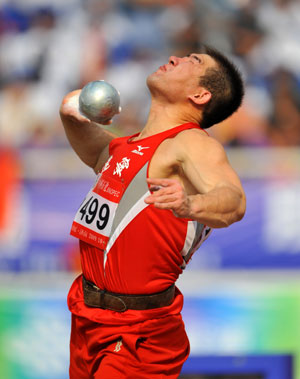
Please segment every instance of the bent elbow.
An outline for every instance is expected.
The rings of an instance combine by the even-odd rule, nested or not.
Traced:
[[[238,221],[242,220],[245,214],[246,209],[244,208],[243,210],[238,213],[237,217],[237,221]]]
[[[236,222],[242,220],[245,214],[246,210],[246,204],[244,200],[240,205],[238,209],[237,208],[236,216],[236,220],[235,220]]]
[[[241,204],[239,208],[233,213],[232,214],[230,218],[226,220],[224,220],[224,227],[227,227],[234,223],[239,221],[242,220],[245,214],[246,210],[245,204]]]

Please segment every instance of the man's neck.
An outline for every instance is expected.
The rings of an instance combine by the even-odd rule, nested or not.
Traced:
[[[153,102],[151,106],[149,114],[148,119],[138,138],[138,139],[145,138],[150,136],[170,129],[183,124],[191,122],[198,123],[198,121],[188,111],[181,108],[177,105],[169,104],[162,104]]]

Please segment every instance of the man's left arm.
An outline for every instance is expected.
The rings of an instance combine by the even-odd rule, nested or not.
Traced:
[[[214,139],[193,132],[185,135],[180,141],[178,147],[176,145],[178,158],[184,175],[195,189],[194,194],[188,194],[181,183],[181,182],[175,179],[147,179],[151,189],[158,189],[152,195],[145,199],[146,203],[151,204],[160,209],[170,209],[177,217],[188,218],[195,220],[213,228],[219,228],[226,227],[235,222],[241,220],[244,215],[246,206],[245,194],[238,176],[230,165],[223,147]]]

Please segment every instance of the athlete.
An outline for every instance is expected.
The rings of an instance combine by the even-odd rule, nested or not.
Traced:
[[[70,233],[79,239],[82,268],[82,274],[74,281],[68,296],[68,305],[72,315],[72,324],[70,348],[70,379],[96,378],[107,379],[135,378],[140,379],[177,378],[189,352],[189,344],[180,312],[183,304],[183,296],[174,284],[193,254],[210,234],[212,229],[225,227],[242,219],[245,212],[245,196],[240,180],[228,161],[223,147],[207,133],[206,129],[228,117],[240,107],[243,96],[243,84],[240,74],[233,64],[219,52],[204,45],[201,51],[184,57],[171,56],[167,63],[146,78],[152,101],[149,116],[144,129],[139,134],[119,138],[105,129],[81,115],[78,110],[79,90],[66,94],[59,111],[69,142],[82,161],[94,170],[97,175],[97,180],[78,209]]]

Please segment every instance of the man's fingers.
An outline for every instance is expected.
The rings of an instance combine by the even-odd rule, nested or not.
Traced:
[[[148,185],[159,186],[165,187],[170,186],[174,184],[179,184],[177,183],[179,182],[174,179],[170,179],[152,178],[147,178],[147,181]]]
[[[179,204],[175,201],[171,202],[165,202],[161,203],[157,202],[154,203],[154,206],[159,209],[172,210],[177,209],[178,205]]]
[[[177,199],[178,201],[177,196],[173,195],[166,195],[158,196],[154,195],[156,196],[150,196],[145,200],[147,200],[153,204],[160,203],[166,203],[175,202]]]
[[[151,193],[152,192],[155,192],[161,189],[162,187],[157,185],[155,186],[152,185],[150,188]]]
[[[82,114],[80,113],[79,108],[79,97],[81,90],[75,90],[68,94],[63,100],[61,107],[61,111],[64,115],[82,123],[90,123],[91,121],[86,117]]]
[[[152,194],[145,199],[145,202],[149,204],[153,204],[157,202],[168,202],[177,200],[180,197],[178,191],[175,191],[174,187],[172,187],[151,186],[149,191],[153,192]]]
[[[189,214],[189,203],[187,195],[182,185],[178,180],[172,179],[149,178],[147,181],[149,188],[152,193],[144,200],[146,204],[152,205],[156,208],[163,210],[171,210],[176,217],[187,217]]]
[[[172,209],[173,206],[178,206],[177,202],[171,199],[164,199],[164,201],[161,200],[163,199],[158,200],[156,196],[149,196],[144,200],[146,204],[153,204],[156,208],[163,209]]]
[[[154,193],[153,195],[157,196],[166,195],[170,195],[175,193],[174,187],[169,187],[155,186],[151,186],[150,189],[151,192],[155,192]]]

